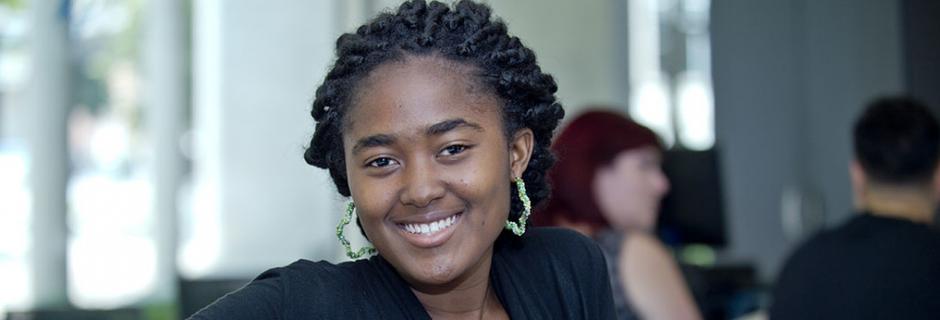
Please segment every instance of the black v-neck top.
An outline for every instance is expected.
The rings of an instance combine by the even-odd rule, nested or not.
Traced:
[[[244,287],[222,298],[198,312],[192,319],[431,319],[407,284],[390,264],[379,255],[368,259],[337,264],[300,260],[287,266],[268,270]],[[496,240],[490,276],[491,284],[502,305],[512,319],[611,319],[615,317],[606,266],[602,252],[593,241],[573,231],[556,228],[530,228],[522,238],[505,232]]]

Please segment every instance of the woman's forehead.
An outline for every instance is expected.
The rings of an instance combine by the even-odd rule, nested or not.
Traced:
[[[479,81],[464,68],[456,67],[452,64],[441,63],[438,58],[411,58],[403,62],[379,66],[363,83],[346,117],[346,129],[343,135],[365,135],[404,131],[421,132],[436,123],[452,119],[462,119],[484,126],[500,126],[499,101],[494,95],[480,88]]]
[[[357,97],[378,86],[389,82],[399,82],[406,78],[414,79],[415,77],[435,81],[443,81],[452,82],[459,89],[463,90],[472,95],[489,95],[494,93],[487,85],[482,83],[478,67],[469,63],[457,61],[435,54],[426,55],[405,55],[401,59],[391,60],[375,67],[357,86]]]

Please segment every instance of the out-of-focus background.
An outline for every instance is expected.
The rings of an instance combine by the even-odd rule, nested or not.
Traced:
[[[303,163],[302,152],[314,128],[308,106],[332,59],[333,41],[399,0],[0,0],[0,313],[15,319],[171,319],[184,317],[264,270],[300,259],[343,261],[333,232],[343,206],[326,173]],[[866,101],[880,94],[908,92],[937,108],[940,101],[940,2],[925,0],[489,0],[496,14],[537,53],[541,66],[557,78],[560,98],[570,116],[586,105],[604,105],[621,111],[656,130],[670,147],[665,166],[674,188],[662,212],[660,236],[676,251],[702,310],[710,318],[729,318],[767,305],[766,291],[790,250],[810,233],[844,220],[852,211],[848,174],[851,123]]]

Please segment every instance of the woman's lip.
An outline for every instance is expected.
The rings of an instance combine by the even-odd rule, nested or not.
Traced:
[[[441,219],[429,221],[431,222],[441,220],[453,216],[455,220],[454,222],[445,228],[429,234],[412,233],[406,230],[404,224],[400,223],[396,223],[399,233],[404,239],[415,247],[424,248],[431,248],[439,246],[445,243],[454,233],[458,225],[462,220],[463,216],[463,212],[458,212],[458,213],[442,217]]]

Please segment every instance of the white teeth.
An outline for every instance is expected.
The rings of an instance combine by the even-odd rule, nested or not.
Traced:
[[[450,216],[450,217],[429,223],[419,224],[404,224],[403,227],[407,232],[415,234],[423,234],[425,235],[437,232],[447,228],[453,224],[456,220],[456,216]]]

